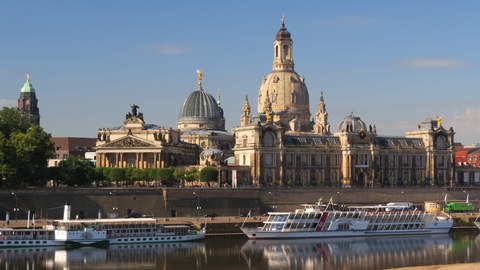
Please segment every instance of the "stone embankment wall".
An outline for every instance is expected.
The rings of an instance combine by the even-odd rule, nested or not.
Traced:
[[[320,197],[325,204],[331,197],[335,203],[348,205],[359,204],[384,204],[388,202],[408,201],[422,207],[425,201],[443,201],[446,192],[449,199],[465,200],[468,192],[470,201],[477,204],[480,197],[480,188],[457,188],[453,189],[437,188],[377,188],[361,189],[319,188],[259,189],[200,188],[131,189],[121,188],[114,189],[106,188],[60,188],[56,189],[40,189],[0,190],[0,218],[4,220],[5,213],[9,210],[11,220],[15,217],[13,210],[16,204],[19,209],[18,219],[25,219],[27,211],[31,210],[36,212],[36,218],[61,218],[63,214],[63,206],[65,202],[70,202],[72,209],[72,218],[78,215],[88,218],[97,218],[99,210],[104,217],[116,207],[120,217],[126,216],[129,208],[134,213],[158,217],[185,216],[195,217],[197,214],[201,216],[211,213],[228,216],[235,216],[245,214],[251,210],[256,215],[269,211],[288,211],[298,208],[301,203],[316,203]],[[12,193],[16,195],[17,201]]]

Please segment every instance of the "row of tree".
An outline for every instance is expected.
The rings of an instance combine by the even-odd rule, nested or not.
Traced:
[[[92,162],[82,157],[71,156],[59,163],[59,167],[51,168],[50,178],[54,181],[55,185],[80,186],[90,185],[94,183],[97,185],[104,182],[108,182],[113,185],[132,185],[136,183],[140,183],[144,185],[153,185],[157,186],[161,184],[164,186],[183,185],[187,182],[200,181],[208,184],[218,179],[218,169],[211,167],[204,167],[199,171],[194,166],[187,169],[181,168],[150,168],[146,169],[130,168],[121,168],[101,167],[95,168]]]
[[[128,185],[140,181],[147,183],[155,182],[155,183],[169,186],[199,180],[206,183],[217,180],[218,174],[217,168],[209,167],[204,168],[199,171],[195,168],[182,169],[178,168],[147,169],[125,168],[96,168],[92,162],[82,157],[71,156],[59,163],[59,167],[48,168],[48,160],[55,157],[54,145],[51,139],[51,135],[45,132],[40,126],[31,124],[30,117],[20,113],[14,108],[4,108],[0,112],[0,186],[12,187],[35,186],[45,186],[48,180],[53,180],[56,185],[79,186],[89,185],[93,182],[99,183],[106,181],[117,184],[121,183]]]

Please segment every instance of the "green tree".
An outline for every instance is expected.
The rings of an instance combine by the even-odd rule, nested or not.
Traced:
[[[191,182],[197,180],[199,177],[199,173],[196,167],[191,167],[186,171],[185,175],[185,179],[187,182]]]
[[[218,171],[216,168],[207,166],[201,169],[199,173],[199,178],[201,182],[203,182],[207,183],[208,186],[210,186],[210,182],[219,180],[218,179]]]
[[[118,186],[118,182],[120,181],[121,182],[125,181],[127,179],[126,174],[126,170],[122,168],[111,168],[109,173],[108,178],[110,182],[115,182],[115,185]]]
[[[175,168],[173,173],[173,177],[175,181],[179,182],[182,187],[185,184],[183,183],[186,177],[186,171],[182,168]]]
[[[157,175],[156,180],[157,180],[161,181],[162,185],[171,186],[173,183],[173,171],[175,171],[171,168],[162,168],[157,170]]]
[[[24,115],[11,108],[3,108],[0,112],[0,179],[2,179],[4,185],[11,186],[40,185],[44,185],[48,177],[47,163],[49,158],[54,158],[54,145],[50,140],[51,136],[45,132],[40,126],[30,124],[27,116]]]
[[[79,156],[70,156],[66,159],[61,161],[59,164],[61,180],[65,185],[71,186],[80,185],[80,186],[89,184],[94,181],[96,177],[94,164],[89,160],[83,157]]]

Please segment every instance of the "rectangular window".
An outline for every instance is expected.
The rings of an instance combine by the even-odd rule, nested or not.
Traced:
[[[306,166],[310,165],[308,163],[308,156],[310,155],[306,154],[301,154],[301,164],[302,166]]]
[[[323,164],[323,155],[321,154],[316,154],[315,159],[315,164],[318,166],[322,166]]]
[[[330,158],[331,160],[331,166],[338,166],[338,155],[336,154],[332,154]]]
[[[360,154],[356,155],[356,165],[368,165],[368,155],[366,154]]]
[[[408,167],[410,164],[410,157],[407,155],[402,155],[402,163],[403,167]]]
[[[416,167],[422,168],[424,165],[424,159],[423,155],[417,155],[416,158]]]
[[[388,158],[388,165],[391,167],[396,167],[397,165],[397,156],[393,155],[389,155]]]
[[[274,165],[274,157],[272,153],[266,153],[264,154],[265,160],[265,164],[268,165]]]
[[[295,160],[294,155],[294,153],[286,153],[286,164],[287,166],[291,166],[295,165],[294,160]]]
[[[244,138],[243,141],[243,147],[247,147],[247,138]]]

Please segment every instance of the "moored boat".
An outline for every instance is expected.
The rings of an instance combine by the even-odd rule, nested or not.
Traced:
[[[251,239],[273,239],[296,238],[313,238],[373,236],[431,234],[448,233],[453,224],[451,217],[443,213],[439,214],[431,213],[415,210],[410,210],[392,211],[392,207],[387,205],[365,206],[357,206],[344,210],[334,210],[332,200],[327,205],[317,204],[305,204],[303,209],[298,209],[293,212],[270,212],[268,218],[262,227],[254,228],[241,227],[242,231]]]
[[[63,242],[68,245],[89,245],[112,244],[137,243],[154,243],[173,242],[192,241],[201,239],[205,237],[204,231],[192,229],[189,225],[166,225],[158,224],[155,218],[125,218],[103,219],[80,219],[71,220],[70,215],[71,209],[69,204],[67,203],[64,210],[64,216],[63,220],[58,220],[53,223],[55,227],[55,240]]]
[[[55,240],[55,232],[53,228],[40,229],[34,228],[17,229],[9,228],[0,228],[0,248],[23,247],[33,247],[54,246],[63,245]]]

